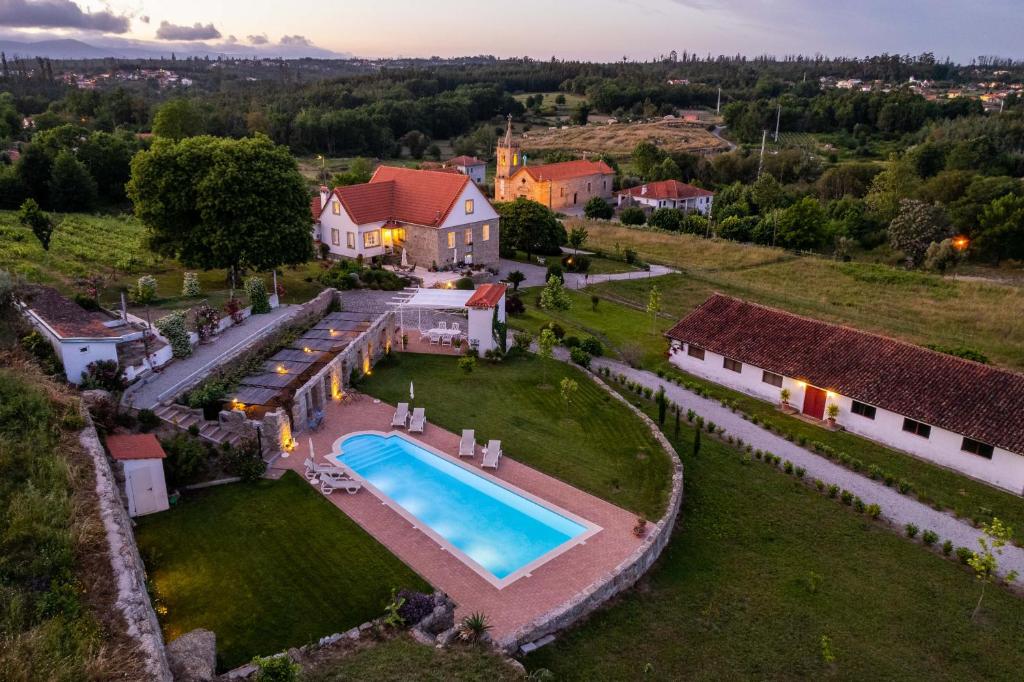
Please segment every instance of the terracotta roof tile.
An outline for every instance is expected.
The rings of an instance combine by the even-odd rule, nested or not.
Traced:
[[[355,223],[364,224],[379,221],[393,220],[427,226],[438,226],[445,220],[469,180],[465,175],[444,171],[418,170],[380,165],[375,172],[369,183],[335,188],[334,195],[338,197]]]
[[[620,195],[658,199],[684,199],[708,196],[715,196],[713,192],[674,180],[666,180],[664,181],[650,182],[643,185],[620,191]]]
[[[466,155],[460,155],[452,158],[446,161],[446,165],[455,166],[473,166],[486,165],[486,162],[475,157]]]
[[[157,459],[164,459],[166,455],[160,443],[154,434],[143,434],[120,434],[108,435],[105,440],[107,448],[113,458],[117,460]]]
[[[311,198],[310,202],[310,206],[312,217],[314,222],[318,221],[323,208],[321,205],[321,198],[319,194],[318,194]]]
[[[807,382],[815,386],[993,445],[1024,455],[1024,375],[955,357],[883,336],[808,318],[716,293],[665,333],[669,338],[693,344],[744,363]]]
[[[506,285],[502,284],[497,284],[485,283],[475,290],[471,297],[466,301],[466,306],[472,308],[491,308],[497,305],[505,294],[506,290]]]
[[[20,299],[62,338],[117,338],[135,330],[124,330],[118,331],[105,326],[104,322],[113,321],[114,318],[100,312],[89,312],[51,287],[36,285],[25,288]]]
[[[587,160],[576,160],[563,162],[522,167],[519,172],[526,172],[535,180],[564,180],[598,174],[607,174],[614,175],[614,171],[606,163]]]

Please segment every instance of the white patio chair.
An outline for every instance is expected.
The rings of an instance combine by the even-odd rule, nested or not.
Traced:
[[[404,402],[398,404],[395,413],[391,422],[391,427],[406,427],[409,417],[409,404]]]
[[[440,345],[443,346],[453,346],[453,338],[451,334],[445,334],[441,336],[441,340]]]
[[[409,431],[412,432],[423,433],[426,423],[425,412],[425,408],[419,407],[413,410],[409,426]]]
[[[460,323],[456,322],[453,322],[450,328],[450,330],[456,333],[460,333],[461,332],[461,328]]]
[[[474,457],[476,448],[475,437],[475,431],[472,429],[464,429],[462,432],[462,436],[460,441],[459,452],[459,457]]]
[[[336,474],[327,472],[320,475],[320,490],[325,496],[329,496],[335,490],[340,489],[350,494],[355,494],[361,489],[362,485],[359,481],[354,480],[343,474]]]
[[[430,345],[439,345],[441,342],[441,335],[435,333],[431,333],[429,337]]]
[[[438,322],[437,328],[440,329],[447,329],[447,322],[443,320]]]
[[[500,440],[490,440],[487,447],[483,451],[484,453],[481,465],[484,468],[488,468],[497,469],[502,453]]]

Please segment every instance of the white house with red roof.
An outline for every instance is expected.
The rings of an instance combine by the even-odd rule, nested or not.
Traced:
[[[1019,494],[1024,494],[1024,375],[942,353],[883,336],[804,317],[716,293],[665,333],[670,341],[670,362],[684,371],[777,404],[783,389],[788,390],[788,403],[807,419],[822,420],[828,416],[829,406],[836,405],[836,424],[844,429]]]
[[[106,437],[106,445],[112,459],[121,466],[124,479],[129,515],[134,517],[167,510],[169,505],[163,466],[166,454],[156,436],[150,433],[137,434],[111,434]]]
[[[368,258],[405,251],[408,264],[423,267],[464,264],[492,264],[498,261],[499,217],[489,201],[468,177],[459,173],[380,166],[368,183],[329,189],[323,186],[311,203],[314,238],[327,245],[329,253],[339,257]]]
[[[646,206],[652,209],[663,208],[671,208],[689,212],[696,212],[707,216],[711,211],[714,193],[676,180],[666,180],[648,183],[623,190],[617,193],[617,202],[619,207],[634,205]]]
[[[486,171],[486,162],[473,156],[462,155],[452,158],[445,162],[445,167],[455,169],[460,173],[469,177],[474,183],[481,184],[485,183]]]

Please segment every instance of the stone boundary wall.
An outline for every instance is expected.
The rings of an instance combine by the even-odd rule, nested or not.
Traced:
[[[530,622],[495,644],[507,654],[514,654],[523,645],[568,628],[618,594],[634,585],[652,566],[670,541],[683,497],[683,466],[678,454],[652,419],[611,388],[595,374],[587,369],[580,367],[599,386],[625,405],[647,425],[656,439],[669,455],[673,466],[671,491],[666,512],[653,527],[649,524],[650,529],[642,545],[616,567],[573,597]]]
[[[116,607],[124,617],[129,635],[138,642],[138,649],[145,662],[147,679],[159,682],[171,682],[171,676],[160,626],[147,591],[145,569],[135,539],[131,523],[121,497],[119,487],[103,446],[87,410],[83,406],[81,410],[87,426],[79,433],[79,442],[92,459],[95,472],[99,511],[104,526],[112,569],[117,585]]]

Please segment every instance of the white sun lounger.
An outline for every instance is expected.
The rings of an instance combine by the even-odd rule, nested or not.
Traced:
[[[425,408],[419,407],[414,409],[411,418],[409,425],[409,431],[414,432],[423,433],[426,423],[425,412]]]
[[[476,443],[475,442],[475,431],[471,429],[463,429],[459,449],[459,457],[471,457],[475,456]]]
[[[350,494],[354,494],[358,492],[362,486],[360,482],[348,477],[347,474],[338,474],[327,472],[320,474],[320,490],[326,496],[330,495],[335,490],[340,489]]]
[[[401,403],[398,403],[397,408],[393,417],[391,424],[392,427],[406,427],[409,417],[409,404],[404,402]]]
[[[307,457],[304,463],[305,470],[304,474],[307,480],[312,483],[320,475],[324,473],[332,473],[342,475],[347,475],[347,471],[342,467],[334,465],[316,464],[312,458]]]
[[[485,448],[481,466],[487,468],[497,469],[502,453],[500,440],[490,440]]]

